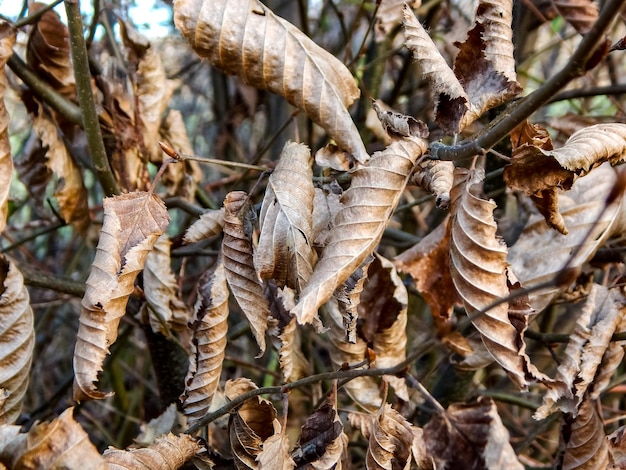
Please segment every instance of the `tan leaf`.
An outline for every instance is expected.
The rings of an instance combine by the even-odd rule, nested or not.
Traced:
[[[595,23],[598,18],[598,8],[597,4],[590,0],[554,0],[553,3],[560,15],[575,28],[577,32],[584,35],[588,32]]]
[[[140,447],[146,447],[155,442],[157,438],[164,434],[178,430],[181,426],[185,426],[187,422],[182,415],[177,409],[177,404],[173,401],[160,415],[140,425],[140,433],[135,437],[134,442]]]
[[[483,26],[482,37],[485,44],[484,55],[492,63],[495,70],[504,75],[511,83],[516,81],[515,59],[514,52],[512,25],[513,0],[481,0],[478,5],[476,12],[476,23]]]
[[[290,103],[304,110],[312,120],[323,127],[337,143],[361,163],[367,161],[368,155],[347,108],[359,95],[359,90],[350,72],[344,64],[316,44],[293,25],[276,15],[259,1],[231,2],[226,0],[184,1],[176,2],[174,19],[177,27],[189,41],[197,53],[228,74],[240,76],[245,83],[283,95]]]
[[[302,427],[298,444],[292,453],[293,458],[299,468],[304,467],[316,470],[340,469],[342,458],[347,446],[348,439],[343,430],[343,426],[332,400],[329,399],[311,415],[307,419]]]
[[[411,51],[421,70],[424,79],[428,81],[435,97],[436,111],[436,121],[446,133],[452,134],[460,132],[465,125],[461,123],[467,111],[469,100],[465,91],[453,71],[439,52],[436,46],[410,8],[404,7],[404,26],[406,38],[406,47]]]
[[[403,7],[406,2],[409,8],[418,8],[421,4],[421,0],[412,0],[408,1],[402,0],[381,0],[376,11],[376,27],[375,25],[376,40],[380,42],[384,40],[389,34],[393,32],[395,28],[401,25],[403,20]]]
[[[4,394],[4,401],[0,414],[0,424],[11,424],[15,422],[20,414],[23,399],[28,387],[31,364],[35,342],[34,321],[28,290],[26,289],[22,275],[13,262],[0,254],[0,388]]]
[[[626,468],[626,426],[622,426],[606,437],[608,438],[609,454],[610,464],[607,468],[607,470],[622,470]]]
[[[339,310],[343,318],[343,324],[346,335],[346,341],[350,343],[357,343],[357,337],[358,307],[361,301],[361,296],[364,285],[367,279],[368,269],[371,263],[374,259],[373,255],[369,255],[364,261],[333,294],[337,301]]]
[[[453,404],[448,407],[445,414],[435,414],[431,420],[424,428],[423,434],[427,453],[435,463],[435,468],[482,468],[490,470],[521,470],[525,467],[519,462],[509,441],[509,433],[499,417],[495,403],[489,398],[479,397],[477,401],[469,403]]]
[[[260,470],[290,470],[295,468],[295,463],[289,454],[290,445],[288,436],[284,432],[280,432],[273,435],[266,440],[263,444],[262,450],[256,459],[259,463],[258,468]]]
[[[0,455],[0,460],[13,469],[73,469],[96,470],[109,470],[108,466],[81,426],[73,417],[73,408],[68,408],[58,417],[51,422],[38,424],[32,427],[27,434],[20,434],[5,446]]]
[[[414,436],[411,424],[386,402],[381,408],[377,415],[370,435],[366,458],[366,467],[369,470],[386,469],[402,469],[409,470],[411,462],[411,448]]]
[[[453,183],[453,177],[454,163],[450,161],[443,161],[424,159],[417,163],[410,179],[410,183],[420,187],[436,196],[436,204],[439,209],[448,209],[450,201],[450,193]]]
[[[598,404],[594,401],[587,398],[582,403],[575,418],[565,414],[561,429],[560,451],[556,462],[554,462],[555,468],[566,470],[585,470],[606,469],[609,463],[609,447],[604,428],[604,424],[597,408]]]
[[[9,136],[9,115],[6,108],[4,97],[7,86],[5,67],[6,63],[12,54],[17,32],[7,22],[1,21],[0,24],[0,234],[5,230],[8,213],[8,201],[10,185],[13,174],[13,159],[11,155],[11,150]]]
[[[196,439],[187,434],[181,434],[179,437],[171,433],[156,439],[155,443],[146,448],[123,450],[119,450],[111,447],[104,452],[103,456],[108,466],[108,470],[142,470],[147,468],[151,469],[176,470],[180,468],[193,457],[203,449]]]
[[[208,412],[219,383],[227,342],[228,320],[228,291],[223,263],[220,258],[213,271],[204,273],[198,283],[198,298],[196,305],[194,319],[189,325],[193,333],[189,366],[185,383],[185,390],[181,398],[185,414],[188,418],[191,426]]]
[[[312,160],[309,149],[302,144],[287,142],[282,151],[277,165],[269,178],[260,214],[260,235],[254,261],[259,276],[263,279],[273,279],[279,287],[287,286],[299,292],[308,281],[312,273],[316,258],[312,245],[312,217],[314,194],[312,164]]]
[[[268,303],[264,295],[260,280],[254,268],[251,237],[251,228],[246,225],[251,223],[251,210],[247,194],[241,191],[235,191],[226,195],[224,202],[224,219],[222,251],[227,282],[236,301],[249,322],[254,336],[259,346],[261,356],[265,350],[265,333],[267,329],[270,312]]]
[[[288,382],[295,381],[312,374],[312,368],[310,360],[303,354],[301,346],[301,330],[298,326],[295,317],[292,317],[289,322],[283,329],[278,337],[280,341],[279,355],[279,359],[284,380]]]
[[[224,208],[212,210],[207,210],[201,215],[199,219],[189,226],[185,233],[183,241],[187,244],[201,241],[205,239],[220,235],[223,231],[224,219]]]
[[[452,192],[450,259],[451,276],[458,293],[473,324],[480,333],[483,342],[496,361],[505,369],[515,384],[524,390],[533,379],[544,379],[532,365],[525,351],[525,346],[522,335],[525,325],[514,324],[510,314],[511,306],[507,303],[500,304],[479,315],[473,315],[496,301],[509,295],[509,288],[507,284],[506,263],[507,249],[505,243],[496,236],[497,227],[493,215],[496,204],[491,200],[485,200],[480,196],[483,173],[462,168],[455,168],[455,183]],[[526,305],[526,316],[533,311]]]
[[[315,188],[314,199],[313,214],[312,239],[316,247],[321,247],[326,246],[326,242],[334,221],[336,214],[344,207],[340,200],[342,193],[341,187],[337,184],[332,185],[327,185],[323,188]]]
[[[418,137],[427,138],[429,134],[428,128],[424,122],[417,120],[411,116],[405,115],[388,110],[382,108],[376,100],[372,100],[372,107],[375,111],[384,129],[391,135],[402,137],[407,137],[411,136]]]
[[[427,143],[424,139],[409,137],[394,142],[383,151],[375,153],[367,164],[356,169],[352,175],[351,187],[344,193],[342,200],[344,207],[337,215],[326,246],[309,282],[301,294],[299,302],[292,311],[300,324],[309,323],[316,317],[318,308],[327,301],[338,286],[342,284],[376,247],[404,191],[410,173],[417,159],[426,151]]]
[[[576,322],[575,328],[571,335],[566,349],[557,370],[557,378],[562,382],[564,386],[550,388],[544,396],[543,404],[537,411],[535,415],[536,419],[542,419],[558,409],[575,418],[583,400],[592,390],[597,396],[602,390],[596,387],[595,379],[605,353],[610,344],[611,338],[621,320],[624,301],[624,296],[617,290],[593,284],[591,290]]]
[[[619,341],[611,340],[603,356],[602,361],[597,371],[593,382],[593,386],[589,396],[593,400],[597,400],[602,392],[606,390],[614,374],[621,365],[625,353],[626,341],[622,340]],[[614,332],[616,334],[626,331],[626,313],[625,309],[626,301],[622,291],[622,302],[616,306],[620,311],[619,316],[620,318]]]
[[[616,178],[616,171],[605,163],[586,177],[576,180],[571,190],[559,195],[559,204],[565,222],[569,228],[569,233],[565,236],[549,228],[540,215],[533,215],[528,221],[517,242],[510,248],[507,260],[523,285],[528,287],[554,279],[566,264],[571,268],[578,268],[589,260],[615,230],[620,230],[620,212],[623,203],[621,199],[605,209],[607,195],[612,191]],[[531,306],[538,312],[544,309],[554,297],[567,288],[567,284],[560,284],[529,295]],[[571,260],[572,253],[576,254]]]
[[[152,330],[167,335],[171,329],[179,331],[185,328],[192,314],[191,310],[179,297],[177,280],[171,269],[170,249],[171,243],[168,236],[164,234],[159,237],[146,258],[143,274],[144,286],[144,293],[149,311],[149,320]]]
[[[104,220],[95,256],[89,276],[86,282],[86,291],[82,301],[80,323],[74,355],[74,400],[81,400],[105,398],[107,394],[97,390],[96,383],[109,347],[116,340],[119,321],[124,314],[129,296],[133,292],[135,279],[144,266],[145,260],[159,236],[166,230],[169,220],[167,210],[161,200],[151,193],[143,192],[136,192],[104,199],[103,203],[104,211]]]

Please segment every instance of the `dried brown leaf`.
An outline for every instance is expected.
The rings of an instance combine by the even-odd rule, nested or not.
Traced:
[[[511,28],[512,20],[513,0],[481,0],[477,7],[475,18],[477,24],[481,24],[484,28],[482,35],[485,45],[484,55],[492,63],[494,68],[497,72],[502,73],[511,83],[516,81],[515,61],[512,26]]]
[[[144,293],[149,311],[149,320],[152,330],[167,335],[171,329],[178,331],[184,329],[189,321],[193,311],[179,298],[178,283],[174,274],[171,269],[170,247],[171,243],[168,236],[164,234],[159,237],[146,258],[143,274],[143,281]]]
[[[395,28],[402,25],[403,17],[403,10],[404,4],[413,9],[418,8],[421,4],[421,0],[412,0],[408,1],[404,0],[381,0],[376,11],[376,24],[375,26],[376,40],[380,42],[384,40],[389,34],[393,32]]]
[[[382,108],[376,100],[372,100],[372,107],[375,111],[384,129],[391,135],[401,137],[407,137],[412,136],[416,137],[427,138],[429,134],[428,128],[424,122],[417,120],[413,117],[388,110]]]
[[[116,340],[119,321],[124,314],[129,296],[133,292],[135,279],[144,266],[145,260],[159,236],[165,231],[169,221],[167,210],[163,202],[152,193],[136,192],[108,198],[103,201],[104,218],[96,253],[89,276],[86,282],[86,291],[82,301],[79,329],[74,354],[74,400],[81,400],[105,398],[107,394],[97,390],[96,383],[109,347]]]
[[[554,5],[561,16],[576,29],[577,32],[584,35],[588,32],[598,19],[598,5],[591,0],[553,0]]]
[[[621,426],[607,437],[609,449],[609,454],[610,464],[607,468],[607,470],[622,470],[626,469],[626,426]]]
[[[280,432],[273,435],[264,441],[261,453],[257,456],[258,466],[258,470],[290,470],[295,468],[295,463],[289,453],[290,444],[288,436],[284,432]]]
[[[525,346],[522,335],[526,325],[516,321],[509,303],[502,303],[488,310],[483,314],[474,316],[475,313],[484,309],[496,301],[509,295],[509,288],[507,284],[507,248],[504,242],[496,236],[497,227],[493,215],[496,205],[494,201],[484,199],[480,196],[483,173],[458,167],[455,171],[455,184],[452,191],[450,258],[451,275],[458,293],[473,324],[480,333],[483,342],[496,361],[505,369],[513,381],[522,389],[526,388],[530,380],[546,380],[534,367],[525,353]],[[526,306],[526,316],[533,311]]]
[[[185,383],[185,390],[181,398],[185,414],[191,426],[208,412],[219,383],[227,342],[228,320],[228,290],[223,263],[220,258],[213,271],[204,273],[198,283],[198,299],[196,303],[194,319],[189,325],[193,333],[189,366]]]
[[[292,104],[304,110],[311,119],[324,128],[340,147],[351,153],[356,160],[362,163],[368,160],[367,152],[347,108],[359,95],[359,90],[348,68],[332,55],[317,45],[293,25],[276,15],[259,1],[232,2],[225,0],[209,0],[201,1],[181,0],[176,2],[174,19],[176,25],[190,42],[197,53],[228,74],[240,76],[245,83],[283,95]]]
[[[0,460],[13,469],[64,469],[109,470],[108,466],[81,426],[73,417],[73,408],[68,408],[58,417],[51,422],[38,424],[32,427],[27,434],[21,434],[17,436],[4,447],[0,454]]]
[[[0,384],[0,388],[3,392],[4,402],[0,412],[0,424],[11,424],[15,422],[20,414],[23,399],[28,387],[30,369],[35,343],[34,320],[28,291],[25,286],[23,277],[14,263],[0,254]]]
[[[10,184],[13,174],[13,159],[11,155],[11,150],[9,136],[9,115],[6,108],[4,97],[7,86],[5,67],[6,63],[12,54],[17,32],[6,22],[0,20],[0,234],[5,230],[8,213],[8,201]]]
[[[286,382],[291,382],[312,374],[312,365],[309,359],[303,354],[301,346],[301,329],[297,324],[295,317],[292,317],[288,312],[295,304],[295,292],[287,287],[283,289],[277,289],[275,294],[276,302],[271,306],[273,318],[287,319],[287,323],[283,326],[279,325],[280,332],[277,337],[278,343],[277,347],[279,354],[279,360],[283,377]],[[276,306],[282,311],[278,314],[273,311]]]
[[[417,61],[423,76],[429,83],[435,97],[436,115],[435,119],[445,132],[452,134],[457,133],[466,125],[462,122],[468,109],[469,100],[465,91],[453,71],[439,52],[436,46],[410,8],[404,7],[404,27],[406,38],[406,46],[413,54],[413,58]]]
[[[212,210],[207,210],[192,224],[188,228],[185,233],[183,241],[187,244],[201,241],[205,239],[220,235],[223,231],[224,219],[224,208]]]
[[[139,470],[148,469],[176,470],[182,467],[185,463],[190,461],[193,457],[203,449],[196,439],[187,434],[181,434],[179,437],[171,433],[156,439],[155,443],[146,448],[125,450],[119,450],[111,447],[104,452],[103,456],[110,470]]]
[[[417,163],[413,173],[410,179],[410,184],[416,185],[433,194],[436,198],[436,204],[439,209],[448,209],[450,201],[450,193],[453,183],[453,177],[454,163],[450,161],[442,161],[425,159]]]
[[[582,403],[575,417],[565,414],[561,428],[560,452],[554,464],[556,468],[567,470],[587,470],[606,469],[609,463],[609,447],[605,432],[602,417],[599,415],[596,402],[587,398]]]
[[[411,462],[411,448],[413,443],[414,435],[411,424],[386,402],[381,408],[377,415],[370,435],[366,458],[366,467],[368,470],[387,469],[402,469],[409,470]]]
[[[282,151],[277,165],[269,178],[260,214],[260,236],[254,259],[256,269],[261,279],[273,279],[279,287],[287,286],[299,293],[311,276],[316,259],[316,255],[312,245],[312,216],[314,195],[311,151],[304,145],[287,141]]]
[[[227,282],[236,301],[249,322],[254,336],[259,346],[261,356],[265,350],[265,333],[268,327],[268,321],[270,314],[269,306],[264,294],[260,280],[254,268],[250,227],[252,214],[247,194],[241,191],[235,191],[226,195],[224,202],[224,219],[222,251]]]
[[[596,372],[590,396],[591,400],[597,400],[602,392],[606,390],[613,375],[621,365],[625,353],[626,341],[622,340],[619,341],[611,340],[608,347],[604,353],[601,364]],[[622,301],[617,306],[620,311],[618,323],[615,329],[615,334],[621,333],[626,331],[626,313],[625,309],[626,301],[622,292]]]
[[[303,291],[298,303],[292,312],[301,324],[309,323],[316,317],[318,308],[330,298],[337,287],[342,284],[377,246],[406,186],[409,175],[417,159],[426,151],[427,143],[424,139],[409,137],[394,142],[383,151],[375,153],[366,165],[361,166],[354,171],[350,187],[344,194],[342,200],[344,207],[337,215],[326,246],[309,282]]]
[[[423,436],[426,446],[427,455],[433,459],[436,468],[451,468],[501,470],[521,470],[525,467],[519,462],[509,441],[509,432],[502,423],[495,404],[490,398],[481,397],[475,402],[450,405],[444,414],[436,414],[424,428]]]
[[[341,200],[342,191],[340,186],[336,183],[331,185],[327,185],[323,188],[315,188],[314,198],[313,215],[312,239],[316,247],[322,247],[326,245],[326,241],[332,227],[336,215],[343,207]]]
[[[357,332],[358,310],[364,285],[367,279],[368,268],[374,259],[373,255],[369,255],[365,260],[348,278],[335,292],[334,295],[338,303],[338,307],[343,319],[343,323],[346,335],[347,342],[352,343],[357,343]]]
[[[611,340],[612,336],[621,320],[624,301],[624,296],[617,290],[593,284],[591,290],[576,322],[576,326],[570,337],[567,347],[557,370],[557,377],[564,385],[550,388],[544,396],[543,404],[537,411],[535,415],[536,419],[542,419],[558,409],[576,418],[577,411],[584,399],[593,391],[597,396],[602,390],[597,388],[595,381],[597,373]]]

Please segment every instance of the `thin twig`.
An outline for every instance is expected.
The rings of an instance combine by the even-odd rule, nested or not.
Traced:
[[[45,6],[39,10],[28,16],[20,20],[15,22],[13,26],[17,29],[30,24],[34,23],[45,13],[50,10],[51,10],[64,1],[65,0],[55,0],[55,1]]]

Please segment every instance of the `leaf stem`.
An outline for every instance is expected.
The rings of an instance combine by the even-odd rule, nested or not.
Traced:
[[[92,156],[93,167],[97,178],[106,196],[111,196],[121,193],[110,166],[104,145],[93,96],[91,85],[91,78],[86,47],[83,35],[83,28],[79,5],[79,0],[65,0],[65,5],[69,31],[72,57],[79,104],[83,113],[82,119],[88,143]]]
[[[513,129],[546,103],[572,80],[581,76],[587,71],[587,67],[595,52],[597,44],[616,17],[615,12],[619,12],[625,0],[608,0],[591,30],[585,35],[567,64],[556,74],[549,79],[539,88],[521,100],[509,111],[504,112],[490,130],[477,138],[472,138],[467,142],[457,145],[447,146],[438,142],[431,143],[431,153],[434,158],[445,160],[460,160],[482,154],[508,135]]]

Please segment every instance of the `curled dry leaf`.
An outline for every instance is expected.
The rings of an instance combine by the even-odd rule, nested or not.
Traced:
[[[290,444],[288,436],[284,432],[280,432],[273,435],[263,442],[262,450],[257,457],[258,465],[258,470],[290,470],[295,468],[295,463],[289,453]]]
[[[0,234],[5,230],[8,213],[8,201],[10,184],[13,174],[13,159],[11,155],[11,150],[9,136],[9,115],[6,108],[4,97],[7,86],[5,70],[6,63],[12,54],[16,36],[16,31],[6,22],[0,20]]]
[[[554,0],[553,4],[556,8],[559,14],[569,23],[575,28],[577,32],[584,35],[588,32],[598,19],[598,8],[597,4],[590,0]]]
[[[183,240],[186,244],[198,242],[221,234],[223,230],[224,220],[224,208],[212,210],[207,210],[201,215],[199,219],[189,226],[185,233]]]
[[[448,209],[450,201],[450,193],[453,183],[453,177],[454,163],[450,161],[444,161],[424,159],[417,163],[410,179],[410,183],[420,187],[434,195],[436,199],[436,204],[439,209]]]
[[[484,55],[492,63],[495,70],[503,75],[511,82],[516,82],[516,77],[512,25],[513,0],[481,0],[478,4],[475,17],[476,23],[483,26],[482,37],[485,44]]]
[[[234,297],[249,323],[262,355],[266,348],[265,335],[268,326],[268,319],[270,315],[269,305],[264,295],[262,285],[254,268],[251,235],[251,219],[253,215],[246,192],[235,191],[226,195],[224,202],[224,236],[222,244],[222,255],[228,284]]]
[[[606,469],[609,463],[609,446],[604,429],[604,423],[598,412],[598,404],[594,401],[587,398],[581,404],[575,418],[567,414],[563,417],[561,429],[560,452],[554,464],[555,468],[566,470],[585,470]]]
[[[145,260],[159,236],[163,234],[169,222],[169,218],[165,204],[153,194],[145,192],[135,192],[103,199],[104,219],[94,261],[86,285],[86,291],[81,303],[80,324],[74,354],[74,400],[81,400],[105,398],[107,394],[97,390],[98,373],[102,370],[102,364],[111,344],[115,342],[120,319],[124,315],[128,299],[134,288],[134,281],[144,266]]]
[[[591,400],[597,400],[602,392],[606,390],[613,375],[621,364],[625,353],[626,341],[622,340],[619,341],[611,340],[604,354],[600,365],[597,370],[590,396]],[[614,333],[618,334],[626,331],[626,310],[624,306],[626,301],[622,301],[622,303],[617,306],[620,311],[620,318],[616,327]],[[622,289],[622,299],[624,299],[624,294]]]
[[[171,243],[167,235],[163,234],[157,240],[153,248],[146,257],[143,275],[143,282],[144,292],[149,311],[149,320],[152,330],[167,335],[171,329],[179,331],[186,327],[192,313],[190,308],[178,297],[178,284],[175,276],[171,269],[170,249]]]
[[[338,303],[338,307],[343,319],[344,328],[346,335],[346,341],[349,343],[357,343],[357,331],[358,307],[361,301],[361,296],[367,277],[368,269],[374,258],[371,254],[365,260],[348,278],[335,292],[334,295]]]
[[[326,241],[331,230],[334,224],[333,222],[337,213],[344,207],[341,202],[342,188],[336,183],[323,186],[325,188],[315,188],[314,198],[313,215],[312,238],[313,242],[316,247],[322,247],[326,245]]]
[[[429,134],[428,128],[424,122],[417,120],[411,116],[405,115],[388,110],[383,109],[376,100],[372,100],[372,106],[376,113],[384,129],[391,135],[402,137],[407,137],[411,136],[418,137],[427,138]]]
[[[240,76],[245,83],[283,95],[290,103],[304,110],[313,121],[322,126],[339,145],[361,163],[368,160],[367,152],[347,108],[359,95],[359,90],[350,72],[344,64],[316,44],[292,24],[277,16],[267,7],[257,0],[234,2],[223,0],[178,0],[175,5],[174,21],[177,27],[188,40],[197,53],[228,74]]]
[[[503,241],[496,236],[497,227],[493,215],[496,205],[494,201],[484,199],[480,196],[483,173],[458,167],[455,171],[455,184],[452,191],[450,258],[451,276],[458,293],[473,324],[481,335],[481,339],[494,358],[507,372],[513,381],[522,389],[526,388],[530,380],[547,380],[534,368],[525,352],[525,346],[522,335],[526,322],[520,325],[510,313],[510,303],[502,303],[488,310],[483,314],[474,316],[475,313],[484,309],[496,301],[509,295],[509,288],[507,284],[507,248]],[[526,316],[533,311],[526,306]]]
[[[542,419],[558,409],[576,418],[578,408],[592,390],[596,397],[601,391],[595,381],[597,374],[614,332],[621,321],[625,299],[619,290],[607,288],[593,283],[591,290],[576,322],[576,326],[570,337],[567,347],[557,370],[557,378],[562,382],[562,386],[550,388],[544,396],[544,403],[537,411],[535,415],[536,419]]]
[[[189,461],[204,448],[193,437],[187,434],[182,434],[179,436],[170,433],[156,439],[154,443],[147,448],[124,450],[120,450],[113,448],[108,449],[102,454],[110,470],[132,470],[151,469],[176,470],[182,467],[185,463]]]
[[[436,109],[435,119],[445,132],[452,134],[457,133],[464,127],[461,123],[466,112],[469,100],[465,91],[453,71],[439,52],[436,46],[411,9],[404,6],[404,27],[406,38],[406,47],[411,51],[421,70],[423,76],[429,83],[435,97]]]
[[[371,433],[369,436],[369,441],[366,458],[366,467],[368,470],[389,469],[393,468],[409,470],[411,462],[411,449],[415,435],[412,427],[410,423],[386,402],[379,411],[374,422]]]
[[[509,441],[509,433],[500,418],[495,403],[489,398],[481,397],[475,402],[450,405],[444,414],[436,414],[424,428],[423,435],[426,446],[427,455],[433,459],[436,468],[472,468],[494,470],[521,470],[525,467],[520,463]]]
[[[254,261],[257,272],[262,279],[273,279],[279,287],[287,286],[299,293],[312,274],[316,258],[312,245],[312,216],[314,195],[312,161],[309,149],[303,144],[287,142],[282,150],[278,164],[270,176],[261,209],[260,220],[260,235]]]
[[[213,271],[209,271],[202,275],[198,283],[198,299],[196,303],[194,319],[189,326],[193,333],[188,373],[185,382],[185,390],[181,398],[185,414],[188,418],[190,425],[193,425],[208,412],[218,386],[227,344],[228,318],[228,300],[229,296],[224,267],[220,258]]]
[[[623,470],[626,466],[626,426],[621,426],[607,437],[609,449],[609,454],[610,464],[607,468],[607,470]]]
[[[17,436],[4,447],[0,453],[0,461],[13,469],[41,469],[45,468],[58,469],[109,470],[108,466],[81,426],[73,417],[73,407],[67,409],[58,417],[51,422],[38,424],[32,427],[27,434],[21,434]]]
[[[378,42],[382,41],[399,26],[402,24],[403,18],[403,12],[404,4],[407,4],[409,8],[418,8],[421,4],[421,0],[412,0],[408,1],[404,0],[382,0],[376,10],[376,23],[375,27],[376,39]]]
[[[13,262],[0,255],[0,389],[4,394],[4,402],[0,412],[0,424],[11,424],[15,422],[20,414],[23,399],[27,389],[35,341],[33,312],[30,306],[30,299],[22,275]]]
[[[356,169],[352,175],[351,187],[344,193],[342,200],[344,207],[337,215],[321,257],[314,269],[312,277],[300,296],[299,302],[292,311],[301,324],[309,323],[316,317],[318,308],[330,298],[337,287],[342,284],[377,246],[406,186],[409,175],[417,159],[426,151],[427,141],[420,138],[408,137],[394,142],[383,151],[375,153],[367,164]]]
[[[621,211],[624,203],[621,198],[606,209],[606,200],[613,188],[616,178],[616,171],[606,163],[586,176],[575,181],[570,191],[559,194],[558,200],[564,220],[570,231],[566,236],[549,228],[540,215],[534,215],[529,219],[518,240],[510,249],[507,259],[516,275],[524,286],[528,287],[556,279],[566,263],[571,268],[576,269],[588,261],[613,233],[621,231]],[[544,309],[554,297],[567,288],[568,284],[556,283],[553,287],[529,294],[530,305],[538,312]]]

